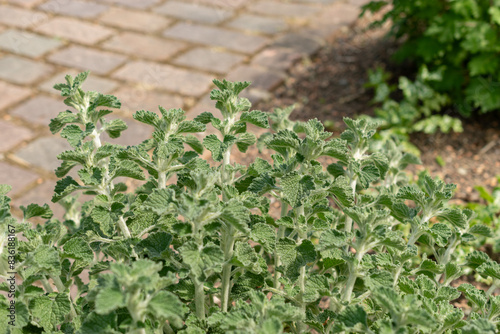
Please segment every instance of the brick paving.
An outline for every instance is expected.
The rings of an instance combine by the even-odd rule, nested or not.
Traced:
[[[184,108],[189,118],[214,107],[208,96],[214,78],[253,81],[253,86],[244,94],[254,103],[269,96],[286,79],[288,71],[294,63],[313,54],[338,30],[353,23],[366,0],[0,0],[0,183],[12,184],[13,207],[35,202],[40,204],[49,201],[56,179],[52,171],[59,165],[55,155],[70,147],[58,136],[52,136],[48,130],[48,122],[60,112],[68,108],[52,86],[56,83],[64,81],[64,75],[91,69],[91,74],[83,89],[115,94],[122,102],[122,109],[113,117],[122,117],[131,128],[120,138],[109,141],[125,145],[136,144],[150,135],[149,127],[132,120],[132,113],[142,109],[158,112],[158,104],[170,108]],[[60,213],[60,207],[50,204]]]

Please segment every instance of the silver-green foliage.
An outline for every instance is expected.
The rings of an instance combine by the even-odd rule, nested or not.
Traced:
[[[103,118],[121,105],[115,97],[81,90],[87,72],[56,86],[74,110],[60,113],[50,124],[51,130],[67,139],[73,149],[60,154],[61,166],[55,171],[59,179],[52,200],[66,207],[64,219],[54,219],[50,207],[33,204],[23,209],[24,219],[19,222],[11,214],[7,186],[1,186],[0,212],[2,249],[6,250],[8,225],[14,225],[18,233],[16,269],[20,277],[16,291],[17,327],[1,326],[2,331],[13,333],[286,333],[445,333],[496,333],[500,314],[500,298],[493,294],[500,281],[500,265],[478,250],[459,261],[455,254],[456,248],[490,232],[488,226],[471,225],[472,211],[450,208],[447,203],[456,187],[425,175],[415,184],[408,184],[404,168],[419,161],[415,156],[405,153],[391,140],[381,145],[373,140],[378,124],[366,119],[344,119],[348,129],[335,139],[317,119],[297,123],[288,119],[291,109],[277,109],[272,113],[252,110],[249,100],[238,96],[249,82],[213,81],[217,87],[210,95],[223,117],[206,112],[189,121],[182,110],[160,108],[158,113],[139,110],[133,118],[152,127],[152,138],[129,148],[100,142],[103,131],[116,138],[127,128],[122,120],[107,121]],[[253,143],[271,153],[270,160],[258,158],[246,166],[233,162],[230,155],[235,148],[244,153]],[[456,280],[472,271],[494,282],[487,292],[465,283],[456,288]],[[143,181],[141,185],[129,193],[125,184],[116,181],[119,176]],[[272,129],[258,139],[248,131],[249,125]],[[463,295],[471,306],[467,315],[453,303]],[[3,251],[0,265],[2,278],[9,274],[7,252]],[[78,192],[92,196],[81,207],[72,195]],[[6,317],[8,300],[0,295],[2,325]],[[202,135],[209,123],[219,134]],[[47,221],[33,228],[31,221],[35,216]],[[210,151],[212,160],[204,160],[204,150]],[[78,178],[66,175],[76,168]],[[9,291],[5,282],[0,288]]]

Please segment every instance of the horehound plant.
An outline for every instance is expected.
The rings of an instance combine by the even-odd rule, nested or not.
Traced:
[[[67,210],[63,219],[55,219],[49,206],[32,204],[21,208],[24,216],[20,222],[10,212],[9,186],[2,186],[0,207],[2,254],[0,266],[7,296],[0,296],[1,331],[7,333],[389,333],[497,333],[500,298],[493,294],[500,281],[500,266],[481,251],[474,251],[461,261],[454,256],[456,248],[492,232],[485,225],[471,225],[472,212],[448,207],[455,186],[422,174],[417,184],[408,184],[404,168],[420,161],[390,140],[382,144],[372,140],[378,125],[368,119],[344,119],[348,129],[335,139],[317,119],[295,123],[288,118],[292,108],[278,109],[271,113],[253,110],[248,100],[238,96],[250,83],[213,80],[217,88],[210,95],[222,115],[222,120],[207,112],[187,121],[182,110],[159,108],[159,112],[138,111],[133,118],[152,127],[152,138],[131,147],[101,142],[104,131],[114,138],[127,128],[122,120],[105,121],[105,117],[121,105],[116,97],[81,90],[86,71],[56,86],[72,110],[61,112],[50,124],[51,131],[67,139],[72,149],[57,156],[62,161],[52,201],[61,203]],[[272,153],[268,159],[258,157],[248,165],[237,164],[231,155],[235,149],[244,153],[254,143]],[[493,282],[486,292],[461,279],[474,272]],[[116,178],[131,178],[144,181],[132,192]],[[247,131],[248,124],[271,130],[259,138]],[[199,139],[191,133],[202,135],[209,123],[218,133]],[[80,207],[73,194],[91,195]],[[465,311],[456,305],[459,298],[467,299]],[[205,149],[212,153],[209,162],[200,157]],[[33,217],[46,223],[31,225]],[[8,308],[15,302],[15,312]]]

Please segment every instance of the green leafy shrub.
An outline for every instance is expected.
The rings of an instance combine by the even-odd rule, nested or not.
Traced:
[[[395,55],[397,61],[412,61],[421,72],[440,73],[430,80],[420,77],[413,83],[418,86],[422,79],[437,95],[447,99],[438,104],[452,104],[464,115],[469,115],[474,109],[482,113],[500,109],[500,51],[498,47],[500,40],[500,0],[424,0],[418,1],[389,0],[385,1],[373,1],[363,7],[365,11],[377,12],[386,8],[383,18],[373,23],[376,27],[387,21],[391,22],[390,35],[402,43]],[[420,98],[426,103],[436,98],[431,95],[423,94]]]
[[[450,131],[459,132],[463,131],[462,125],[459,119],[446,115],[442,115],[436,114],[445,106],[449,103],[449,99],[446,95],[438,93],[431,87],[431,83],[442,79],[442,73],[429,73],[426,66],[424,65],[414,81],[403,76],[399,77],[399,82],[397,88],[389,84],[390,73],[386,72],[381,68],[374,70],[369,70],[368,74],[369,80],[365,86],[374,89],[375,96],[373,102],[382,105],[374,110],[377,118],[382,121],[382,130],[379,132],[384,136],[395,135],[404,140],[409,140],[408,135],[413,132],[422,132],[430,134],[439,130],[444,133],[448,133]],[[397,91],[402,98],[398,102],[390,96]]]
[[[100,141],[102,132],[116,138],[127,127],[121,120],[107,121],[103,118],[121,105],[116,97],[80,90],[87,72],[54,87],[62,92],[66,104],[76,110],[61,112],[50,124],[51,131],[67,139],[73,149],[60,154],[61,165],[55,172],[60,178],[51,201],[61,203],[67,210],[63,220],[55,219],[48,205],[22,207],[24,218],[20,222],[10,214],[9,186],[1,186],[0,208],[2,248],[1,275],[9,281],[0,287],[10,295],[0,297],[2,319],[9,317],[11,301],[15,301],[15,327],[0,321],[1,332],[12,333],[313,333],[497,333],[500,311],[500,298],[467,283],[456,286],[456,280],[473,271],[491,279],[495,288],[500,275],[500,267],[483,252],[473,252],[462,262],[456,261],[455,248],[472,241],[489,227],[469,227],[473,212],[448,207],[455,186],[423,175],[417,185],[408,185],[404,168],[419,161],[414,155],[403,153],[394,142],[379,143],[372,140],[379,124],[365,120],[344,119],[348,129],[338,138],[332,138],[317,119],[298,124],[287,119],[291,109],[277,109],[273,114],[252,110],[248,99],[237,97],[249,82],[213,81],[217,87],[210,95],[224,118],[220,119],[207,112],[187,121],[182,110],[160,108],[160,112],[138,111],[133,118],[152,127],[152,138],[129,148]],[[234,148],[244,153],[257,139],[248,130],[248,125],[273,129],[257,143],[271,153],[270,159],[257,158],[247,166],[231,161]],[[130,191],[116,179],[125,177],[143,181],[137,189]],[[452,302],[462,296],[470,303],[467,315]],[[219,133],[206,135],[201,141],[191,133],[203,133],[210,123]],[[90,194],[91,199],[80,206],[72,193]],[[47,221],[33,227],[30,221],[37,216]],[[211,161],[200,158],[205,148],[211,152]],[[17,284],[12,286],[11,271],[19,275]],[[77,179],[67,174],[77,168]]]

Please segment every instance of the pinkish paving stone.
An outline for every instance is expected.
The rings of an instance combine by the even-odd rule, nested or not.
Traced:
[[[129,30],[134,30],[144,32],[155,32],[168,26],[172,21],[160,15],[146,12],[142,12],[135,10],[128,10],[130,9],[112,7],[99,18],[100,22],[116,27]]]
[[[0,59],[0,79],[12,82],[18,84],[30,84],[50,74],[53,70],[52,66],[43,63],[25,59],[17,56],[6,56]]]
[[[71,18],[63,17],[57,17],[47,22],[40,25],[34,30],[52,36],[83,44],[94,44],[108,37],[114,33],[113,30],[94,24]]]
[[[10,26],[22,28],[31,28],[35,27],[39,24],[46,21],[48,19],[48,15],[46,13],[10,6],[0,4],[0,23]]]
[[[275,88],[282,83],[285,78],[285,74],[283,72],[270,70],[262,67],[256,66],[243,65],[233,70],[227,77],[227,80],[234,81],[251,81],[252,83],[251,87],[266,91],[271,90]]]
[[[4,152],[9,150],[22,142],[31,138],[33,134],[29,129],[13,124],[12,122],[0,120],[0,152]]]
[[[149,8],[156,4],[160,3],[163,0],[100,0],[103,2],[120,5],[126,7],[141,9],[144,9]]]
[[[7,3],[19,5],[23,7],[30,8],[42,2],[44,0],[7,0]]]
[[[166,60],[171,56],[186,48],[187,44],[182,42],[166,40],[161,38],[134,33],[126,32],[112,38],[104,43],[103,47],[112,51],[120,52],[146,59],[161,61]]]
[[[301,4],[286,3],[270,1],[259,1],[261,2],[252,3],[247,7],[249,11],[260,14],[264,15],[268,15],[284,17],[304,17],[312,15],[319,12],[321,8],[314,6],[312,6]]]
[[[50,180],[46,180],[46,181],[32,189],[26,192],[19,198],[15,199],[12,203],[15,207],[26,206],[32,203],[40,205],[48,204],[53,211],[55,217],[60,219],[64,216],[65,210],[60,204],[51,202],[51,197],[47,195],[54,193],[56,181]]]
[[[15,195],[32,183],[34,183],[39,177],[39,175],[31,171],[25,170],[13,165],[8,164],[4,162],[0,162],[0,184],[7,184],[12,186],[12,190],[9,194],[9,196]]]
[[[30,143],[16,152],[17,157],[32,165],[45,169],[47,171],[54,171],[62,162],[57,159],[57,155],[67,150],[71,150],[71,148],[67,141],[61,138],[54,136],[49,137],[41,137]]]
[[[329,7],[323,11],[319,16],[314,19],[313,25],[325,25],[332,26],[347,25],[351,24],[356,21],[360,13],[360,9],[358,6],[346,3],[338,3]]]
[[[269,39],[259,36],[253,36],[221,28],[211,27],[201,25],[186,23],[178,23],[178,24],[168,29],[164,32],[164,36],[175,39],[181,39],[186,41],[198,43],[214,47],[223,47],[235,51],[245,53],[253,53],[257,51],[268,43]]]
[[[48,127],[51,119],[56,117],[59,113],[69,108],[63,104],[63,98],[59,99],[55,99],[47,96],[39,95],[23,103],[11,111],[10,110],[9,114],[14,116],[23,118],[28,121],[47,126]]]
[[[79,46],[72,46],[57,52],[48,57],[49,61],[65,66],[76,68],[83,70],[89,70],[99,74],[105,74],[109,72],[122,64],[126,61],[126,57],[121,55],[116,54]]]
[[[158,106],[160,105],[168,109],[173,108],[182,108],[184,104],[182,98],[176,95],[169,94],[148,89],[144,87],[124,87],[113,94],[122,102],[121,110],[125,111],[131,115],[139,110],[147,110],[155,112],[158,112]]]
[[[173,1],[171,1],[154,9],[155,12],[180,19],[212,24],[218,23],[227,19],[233,15],[232,11],[229,11],[225,9],[210,7],[198,4]]]
[[[53,13],[78,17],[85,18],[93,18],[105,11],[108,7],[104,5],[98,3],[90,2],[86,2],[78,0],[65,1],[57,0],[52,0],[42,4],[38,8],[45,11]]]
[[[293,64],[295,62],[302,58],[299,52],[286,48],[267,48],[253,58],[252,63],[258,65],[275,69],[286,70],[290,68]]]
[[[287,24],[285,22],[282,18],[274,18],[248,14],[242,14],[227,24],[227,26],[238,29],[251,32],[258,32],[270,34],[274,34],[278,32],[283,31],[287,28]]]
[[[108,94],[118,87],[118,82],[105,78],[99,77],[92,73],[91,72],[82,86],[83,90],[88,91],[96,91],[104,94]],[[79,72],[72,70],[68,70],[57,74],[41,84],[38,88],[46,92],[59,95],[59,91],[57,91],[52,87],[56,84],[65,82],[65,76],[67,75],[76,76]]]
[[[246,3],[249,1],[247,0],[188,0],[191,2],[197,4],[204,4],[216,7],[224,8],[229,9],[237,9],[241,7]]]
[[[4,31],[0,35],[0,49],[26,56],[33,58],[39,57],[47,53],[56,49],[62,45],[62,42],[54,38],[51,38],[28,32],[14,29]]]
[[[21,101],[30,95],[31,91],[29,89],[20,87],[13,85],[0,81],[0,109],[3,109],[16,103]]]
[[[115,78],[137,83],[149,87],[161,89],[185,95],[198,96],[206,92],[211,84],[211,76],[190,70],[179,69],[169,65],[165,65],[151,62],[139,61],[135,61],[127,64],[113,74]]]
[[[204,48],[195,48],[177,57],[173,62],[178,65],[200,69],[209,72],[226,73],[237,64],[241,63],[245,58],[244,56],[221,51],[216,49]]]

